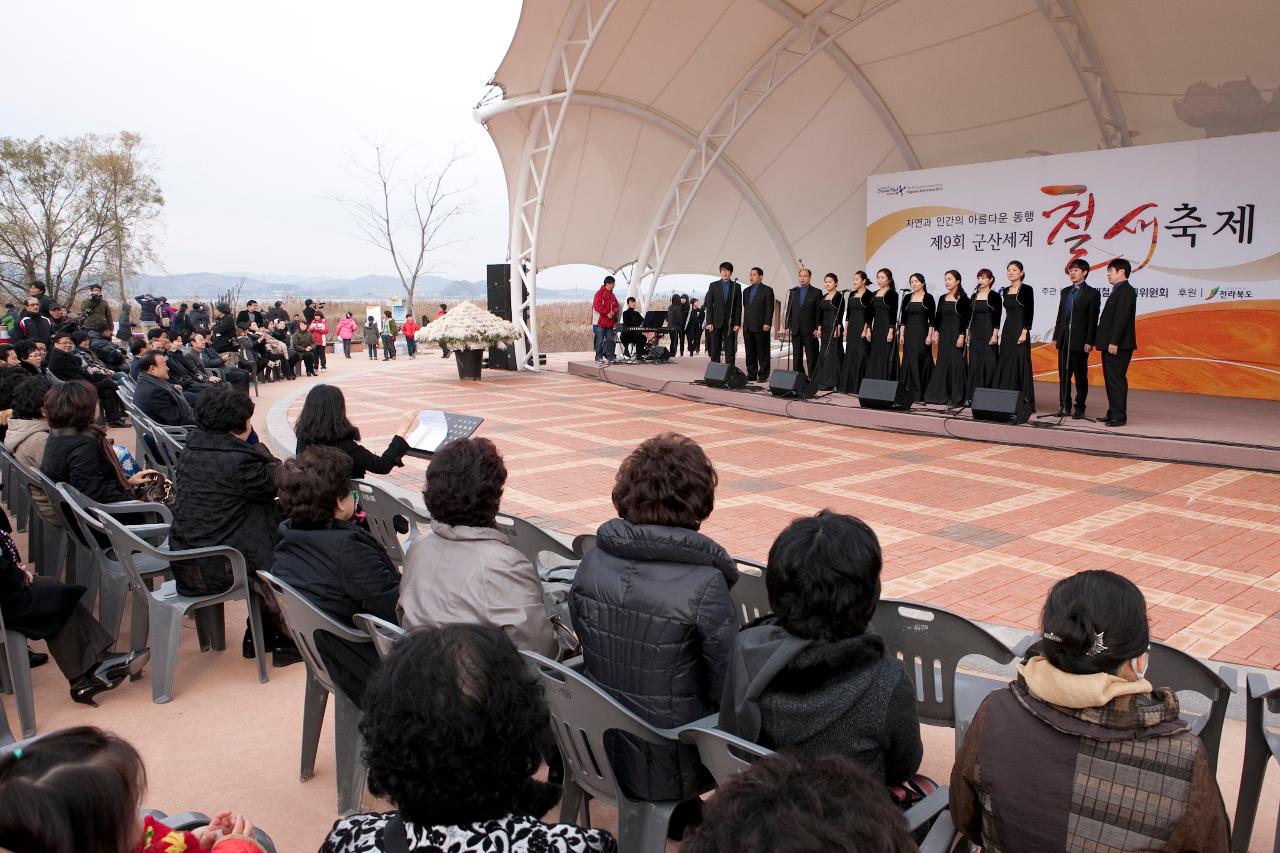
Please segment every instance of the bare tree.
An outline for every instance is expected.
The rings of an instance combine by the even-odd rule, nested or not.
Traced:
[[[106,274],[110,253],[118,255],[117,274],[148,246],[147,228],[157,220],[164,200],[142,154],[142,137],[127,132],[114,136],[90,134],[67,140],[0,138],[0,285],[11,294],[22,296],[30,282],[44,280],[51,298],[68,304],[92,280]]]
[[[395,176],[400,155],[390,152],[384,143],[371,143],[373,165],[352,160],[359,177],[371,185],[371,196],[363,200],[338,197],[338,201],[349,211],[359,228],[363,239],[389,253],[406,295],[406,307],[411,316],[414,311],[415,290],[421,277],[441,269],[440,252],[464,242],[465,238],[447,239],[443,231],[453,219],[470,211],[470,204],[465,195],[475,184],[459,187],[452,185],[451,173],[465,157],[455,149],[443,166],[436,170],[402,178]]]

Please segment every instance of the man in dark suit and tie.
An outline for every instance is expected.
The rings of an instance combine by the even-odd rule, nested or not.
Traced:
[[[710,284],[704,302],[708,353],[712,362],[720,362],[723,350],[726,363],[733,364],[736,356],[737,333],[741,327],[743,306],[741,286],[732,279],[733,264],[726,260],[720,266],[720,279]]]
[[[822,295],[810,284],[811,272],[807,267],[799,270],[799,284],[790,290],[786,319],[787,330],[791,337],[793,371],[805,373],[811,380],[815,372],[820,347],[818,338],[814,334],[818,326],[818,311]]]
[[[1060,388],[1060,409],[1057,415],[1064,418],[1069,414],[1076,420],[1084,417],[1088,392],[1088,361],[1096,336],[1099,315],[1100,293],[1085,281],[1090,268],[1087,261],[1077,258],[1068,263],[1067,272],[1071,284],[1061,292],[1053,339],[1058,352]],[[1072,409],[1071,383],[1075,381],[1075,405]]]
[[[1103,423],[1111,428],[1127,424],[1127,371],[1136,345],[1136,294],[1128,279],[1131,272],[1131,263],[1121,257],[1109,262],[1107,276],[1112,289],[1101,314],[1097,330],[1096,343],[1101,352],[1103,373],[1109,407]]]
[[[743,293],[743,336],[745,349],[747,381],[767,382],[770,370],[770,332],[774,314],[775,298],[772,288],[763,283],[763,270],[754,266],[749,273],[749,284]]]

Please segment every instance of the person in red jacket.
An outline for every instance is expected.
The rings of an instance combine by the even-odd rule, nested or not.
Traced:
[[[401,325],[401,331],[405,336],[407,355],[411,358],[416,358],[416,341],[413,336],[419,328],[413,317],[412,311],[410,311]]]
[[[604,278],[602,285],[594,296],[592,308],[593,312],[594,354],[597,365],[610,364],[615,362],[616,333],[614,328],[619,314],[620,305],[613,293],[616,279],[610,274]]]

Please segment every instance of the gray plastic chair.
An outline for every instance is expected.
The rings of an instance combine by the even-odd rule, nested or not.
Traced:
[[[14,695],[17,708],[22,738],[30,738],[36,733],[36,722],[30,664],[27,649],[27,638],[16,631],[7,629],[0,612],[0,641],[3,645],[3,654],[0,658],[0,686],[5,694]],[[5,720],[0,736],[9,734],[7,720]]]
[[[29,537],[28,553],[39,575],[60,580],[68,557],[69,544],[66,530],[57,513],[55,500],[56,486],[41,470],[24,469],[29,478],[28,491],[31,498],[31,533]],[[39,502],[42,498],[49,506],[49,518],[39,511]]]
[[[0,755],[11,744],[16,743],[9,725],[7,714],[2,703],[0,703]]]
[[[716,781],[717,785],[722,785],[749,768],[759,759],[771,755],[771,750],[716,728],[699,725],[690,725],[678,730],[679,741],[693,745],[698,749],[700,760]]]
[[[25,469],[7,449],[0,445],[0,454],[5,460],[5,499],[10,511],[15,532],[25,532],[28,528],[31,501],[27,485],[31,481]]]
[[[356,614],[353,620],[358,627],[366,632],[373,643],[380,660],[387,657],[397,642],[409,633],[405,628],[370,614]]]
[[[546,570],[561,567],[565,562],[576,563],[581,559],[581,555],[575,552],[571,546],[566,545],[552,536],[547,531],[520,517],[500,513],[496,518],[496,526],[508,539],[511,545],[530,561],[535,569]],[[547,562],[542,559],[544,553],[549,553],[561,559],[554,562]]]
[[[1171,687],[1175,692],[1189,691],[1207,698],[1211,704],[1208,714],[1198,715],[1182,712],[1181,717],[1191,723],[1193,732],[1200,737],[1205,746],[1211,768],[1216,772],[1223,728],[1231,695],[1238,683],[1238,674],[1233,668],[1223,667],[1217,672],[1187,653],[1153,640],[1150,650],[1149,674],[1162,686]]]
[[[1232,827],[1232,853],[1245,853],[1249,849],[1266,772],[1272,761],[1280,762],[1280,732],[1274,724],[1269,731],[1266,721],[1266,713],[1280,714],[1280,688],[1270,688],[1266,678],[1260,673],[1248,673],[1247,678],[1246,711],[1246,735],[1240,791]],[[1273,852],[1280,853],[1280,813],[1278,813],[1276,834],[1273,844]]]
[[[573,538],[570,548],[579,560],[589,551],[596,547],[597,539],[597,534],[579,534]]]
[[[734,558],[740,569],[738,579],[730,591],[740,629],[758,618],[772,612],[764,577],[765,565],[740,558]]]
[[[646,723],[573,669],[530,651],[523,651],[543,684],[551,715],[554,734],[566,768],[566,777],[559,821],[590,826],[589,798],[595,798],[618,807],[618,849],[632,853],[663,853],[666,848],[668,824],[678,801],[636,801],[628,799],[619,787],[604,744],[606,732],[618,731],[655,745],[668,745],[676,742],[676,731],[656,728]]]
[[[202,609],[222,605],[229,601],[244,600],[247,607],[260,684],[268,682],[261,616],[248,581],[246,564],[242,553],[227,545],[175,551],[159,548],[146,542],[108,513],[95,509],[137,600],[145,600],[148,617],[146,638],[151,645],[152,690],[154,703],[163,704],[171,701],[180,646],[183,618]],[[233,584],[226,592],[200,596],[186,596],[178,594],[175,580],[166,581],[154,592],[143,578],[142,566],[160,564],[167,566],[176,561],[204,557],[222,557],[231,567]],[[143,645],[135,636],[130,636],[135,649]]]
[[[366,770],[362,759],[363,741],[359,731],[359,723],[363,715],[359,707],[336,686],[315,646],[314,635],[321,631],[351,642],[371,642],[369,635],[345,625],[325,613],[286,583],[264,570],[257,573],[270,588],[278,601],[290,634],[304,658],[308,672],[304,702],[300,780],[306,781],[312,778],[329,693],[335,697],[335,745],[338,811],[343,817],[359,811],[365,784]]]
[[[396,566],[402,567],[410,545],[430,529],[430,516],[396,497],[377,484],[361,479],[355,479],[353,484],[359,494],[360,507],[364,510],[370,530],[387,552],[389,557]],[[402,540],[396,530],[396,518],[407,524],[409,529],[406,538]]]
[[[901,600],[883,599],[878,603],[872,622],[872,630],[884,639],[887,650],[901,660],[916,688],[918,717],[921,723],[955,728],[958,747],[977,707],[988,692],[1008,683],[991,677],[971,676],[955,672],[961,660],[971,655],[978,655],[999,664],[1008,664],[1014,660],[1014,653],[999,639],[973,622],[948,610]],[[977,694],[962,701],[956,699],[960,691]],[[957,703],[966,710],[963,715],[957,715]]]

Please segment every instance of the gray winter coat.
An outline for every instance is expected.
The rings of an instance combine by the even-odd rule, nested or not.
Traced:
[[[586,676],[653,726],[666,727],[680,726],[717,712],[737,625],[728,589],[737,581],[736,563],[720,545],[693,530],[655,525],[637,525],[616,518],[599,527],[596,548],[584,555],[569,596],[573,625],[583,645]],[[686,799],[708,783],[695,750],[689,747],[654,747],[621,735],[609,741],[611,759],[623,786],[635,797],[658,800]]]
[[[774,617],[765,617],[738,634],[726,682],[718,727],[772,749],[787,747],[806,755],[837,753],[854,759],[887,784],[901,783],[916,773],[923,755],[914,688],[902,663],[886,653],[883,640],[872,632],[834,641],[800,639],[778,625]]]

